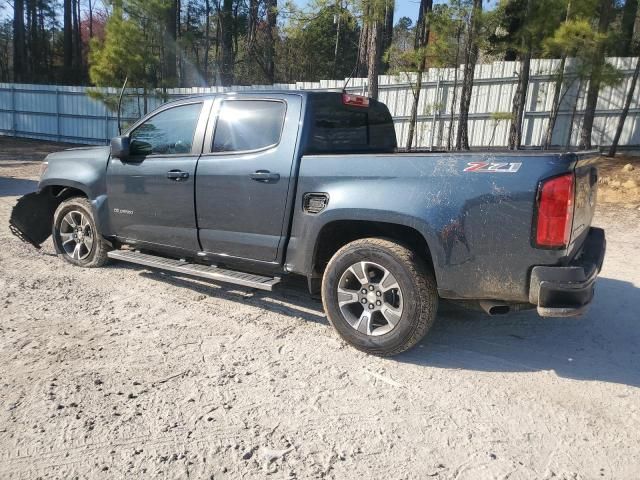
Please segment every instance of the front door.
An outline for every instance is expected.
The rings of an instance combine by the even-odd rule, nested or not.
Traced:
[[[231,257],[268,262],[276,261],[286,227],[285,222],[293,161],[296,147],[301,105],[300,97],[290,96],[287,101],[272,99],[224,99],[217,107],[218,113],[212,139],[211,144],[204,147],[204,153],[198,162],[198,180],[196,186],[196,202],[200,243],[205,252]]]
[[[194,198],[195,170],[202,147],[202,140],[212,100],[191,102],[165,108],[136,126],[129,135],[131,155],[125,161],[112,157],[107,168],[107,187],[111,226],[117,236],[136,243],[160,245],[195,251],[199,250],[196,224]]]

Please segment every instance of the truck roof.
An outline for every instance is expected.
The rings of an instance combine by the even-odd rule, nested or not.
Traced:
[[[330,91],[304,90],[268,89],[270,90],[237,90],[224,92],[196,94],[183,97],[170,101],[162,105],[164,105],[185,102],[195,99],[210,99],[220,97],[258,96],[297,96],[304,97],[330,95],[339,95],[343,92],[339,90]]]

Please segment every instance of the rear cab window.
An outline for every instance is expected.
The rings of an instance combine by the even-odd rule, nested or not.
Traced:
[[[352,106],[343,104],[341,93],[310,94],[309,100],[311,111],[310,122],[312,123],[305,153],[310,154],[353,153],[387,153],[395,151],[397,144],[393,120],[387,108],[381,103],[370,99],[368,107]]]

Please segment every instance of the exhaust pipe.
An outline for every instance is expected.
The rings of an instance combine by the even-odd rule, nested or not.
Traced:
[[[506,304],[490,301],[486,301],[484,300],[479,302],[480,306],[484,312],[492,316],[497,315],[503,315],[509,313],[511,310],[511,306]]]

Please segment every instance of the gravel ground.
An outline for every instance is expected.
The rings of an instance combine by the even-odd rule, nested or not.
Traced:
[[[592,308],[583,319],[543,320],[530,312],[493,318],[444,305],[433,331],[416,349],[393,359],[373,358],[346,346],[329,327],[319,302],[308,298],[302,282],[291,281],[273,294],[174,276],[120,263],[96,270],[74,268],[54,256],[50,241],[40,252],[10,236],[7,219],[18,195],[35,188],[39,157],[16,160],[4,140],[0,148],[0,478],[201,478],[472,479],[638,479],[640,470],[640,264],[638,253],[640,212],[634,209],[600,208],[595,223],[608,229],[608,253]]]

